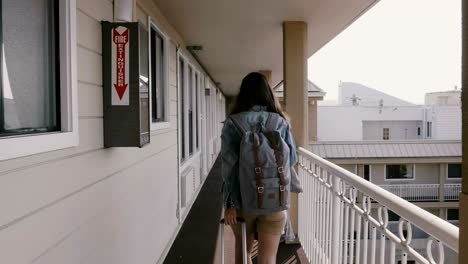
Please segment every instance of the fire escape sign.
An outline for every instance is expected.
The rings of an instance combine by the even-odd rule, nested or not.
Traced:
[[[112,72],[112,105],[118,105],[129,106],[129,93],[128,89],[129,83],[128,84],[129,76],[129,29],[122,26],[120,26],[112,30]]]

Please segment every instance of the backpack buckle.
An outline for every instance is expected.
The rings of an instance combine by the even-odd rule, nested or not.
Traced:
[[[260,174],[261,172],[261,167],[255,167],[255,172],[256,174]]]
[[[278,167],[278,171],[279,173],[283,173],[283,166],[279,166],[281,167]]]
[[[285,191],[285,186],[284,185],[280,185],[280,191],[283,192]]]
[[[263,193],[264,191],[264,187],[257,187],[258,194],[259,193]]]

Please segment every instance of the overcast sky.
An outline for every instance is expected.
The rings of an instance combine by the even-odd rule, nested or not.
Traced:
[[[426,92],[450,90],[461,84],[461,0],[382,0],[339,35],[310,58],[308,62],[308,74],[310,79],[327,92],[325,100],[337,100],[338,85],[340,81],[357,82],[411,102],[420,104],[424,102],[424,96]]]

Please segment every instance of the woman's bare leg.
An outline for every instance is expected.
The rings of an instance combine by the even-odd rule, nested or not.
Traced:
[[[276,235],[265,233],[260,233],[259,231],[258,238],[258,264],[275,264],[276,262],[276,257],[280,239],[281,235]]]

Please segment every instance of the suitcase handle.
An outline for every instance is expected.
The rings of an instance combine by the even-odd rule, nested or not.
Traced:
[[[236,218],[237,222],[241,223],[245,223],[245,219],[241,217],[238,217]],[[226,223],[225,222],[224,218],[220,220],[220,223],[222,224]]]
[[[247,261],[248,256],[247,255],[247,241],[246,224],[245,219],[241,217],[237,217],[236,219],[238,223],[240,223],[242,227],[242,245],[243,259],[243,263],[245,264],[249,263]],[[224,245],[224,228],[225,220],[221,218],[220,223],[220,230],[221,238],[220,236],[221,242],[221,264],[225,264]]]

